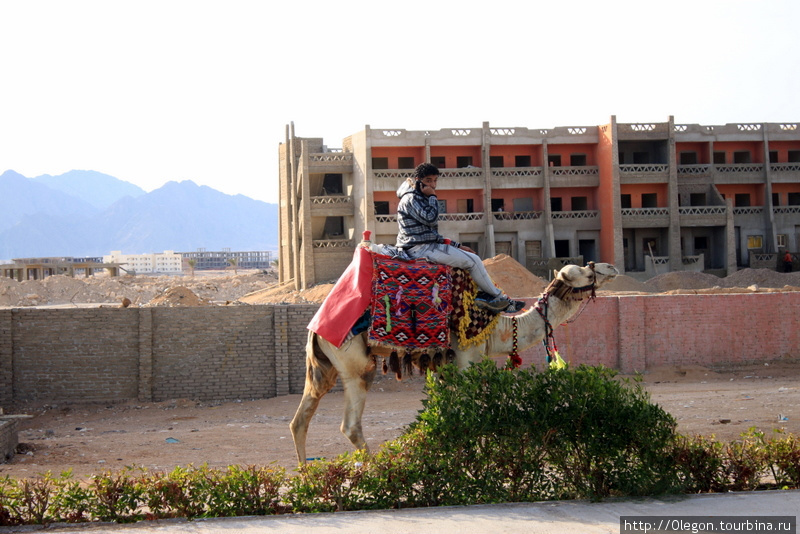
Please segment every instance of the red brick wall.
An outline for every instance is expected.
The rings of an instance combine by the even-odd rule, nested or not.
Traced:
[[[592,365],[601,364],[627,372],[642,371],[658,366],[684,364],[710,365],[754,361],[767,361],[781,358],[800,359],[800,293],[776,293],[701,295],[671,295],[600,297],[587,305],[583,313],[569,325],[555,327],[555,339],[562,357],[574,365],[584,363]],[[524,352],[523,359],[540,367],[545,360],[544,347],[538,346]]]

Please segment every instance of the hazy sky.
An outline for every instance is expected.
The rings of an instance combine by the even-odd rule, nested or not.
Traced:
[[[171,180],[189,179],[225,192],[277,203],[278,145],[284,140],[286,124],[294,121],[298,137],[323,137],[329,147],[340,147],[343,138],[370,125],[375,128],[411,129],[477,128],[486,120],[493,126],[542,128],[605,124],[613,114],[622,122],[666,121],[671,114],[678,123],[723,124],[731,122],[800,122],[800,3],[796,0],[547,1],[517,0],[302,1],[104,0],[0,0],[0,173],[9,168],[30,177],[78,169],[101,171],[151,191]]]

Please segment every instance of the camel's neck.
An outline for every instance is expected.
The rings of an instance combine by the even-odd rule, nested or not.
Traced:
[[[490,339],[490,344],[487,348],[488,355],[495,355],[509,353],[513,348],[513,321],[517,321],[517,350],[521,351],[541,341],[546,333],[545,323],[537,307],[533,307],[523,313],[516,316],[501,315]],[[547,320],[553,328],[569,320],[580,308],[581,300],[563,299],[557,297],[551,293],[544,293],[537,304],[542,314],[546,314]]]

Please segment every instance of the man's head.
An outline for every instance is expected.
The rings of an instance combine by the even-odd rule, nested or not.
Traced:
[[[429,163],[422,163],[416,167],[415,172],[415,178],[419,181],[429,176],[433,176],[438,177],[440,173],[437,167]]]

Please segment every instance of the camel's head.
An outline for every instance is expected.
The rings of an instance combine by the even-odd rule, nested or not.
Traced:
[[[560,280],[575,290],[579,290],[598,289],[603,285],[613,280],[620,272],[612,265],[608,263],[595,263],[591,262],[583,267],[576,265],[568,265],[564,267],[559,271],[554,271],[555,276],[554,280]]]

